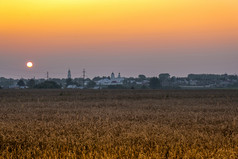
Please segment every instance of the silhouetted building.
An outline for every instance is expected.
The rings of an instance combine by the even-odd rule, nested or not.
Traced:
[[[111,80],[114,79],[115,79],[115,75],[112,71],[111,76]]]
[[[71,72],[69,68],[68,73],[68,79],[71,79]]]
[[[96,85],[103,86],[118,85],[123,85],[124,78],[121,77],[120,73],[119,73],[117,78],[116,78],[114,73],[112,71],[111,75],[111,79],[105,78],[101,79],[96,82],[98,84]]]

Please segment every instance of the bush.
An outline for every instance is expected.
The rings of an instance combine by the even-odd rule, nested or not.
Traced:
[[[22,79],[18,81],[17,84],[17,85],[21,87],[21,86],[25,86],[25,83]]]
[[[27,83],[27,86],[30,88],[34,88],[36,84],[34,79],[30,79]]]
[[[53,81],[45,81],[45,82],[38,84],[33,88],[40,89],[59,89],[62,87],[60,85]]]
[[[157,89],[161,88],[161,84],[159,79],[156,77],[154,77],[150,79],[150,83],[149,84],[151,89]]]
[[[88,88],[94,88],[96,85],[97,84],[93,81],[90,81],[87,85]]]

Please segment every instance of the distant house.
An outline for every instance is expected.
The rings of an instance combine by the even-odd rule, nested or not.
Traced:
[[[77,89],[78,88],[77,85],[68,85],[67,88],[70,89]]]
[[[27,86],[19,86],[20,89],[27,89],[29,87]]]
[[[19,89],[20,87],[18,85],[14,84],[15,85],[11,85],[7,88],[12,89]]]
[[[198,82],[196,81],[198,80],[189,80],[189,84],[192,86],[196,86]]]

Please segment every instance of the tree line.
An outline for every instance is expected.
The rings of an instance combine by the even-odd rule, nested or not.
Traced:
[[[26,83],[25,83],[23,79],[20,79],[17,83],[17,84],[21,89],[21,87],[33,89],[58,89],[62,88],[62,85],[57,83],[57,82],[49,80],[42,82],[37,84],[35,80],[33,79],[28,80]],[[160,89],[161,87],[161,83],[160,79],[156,77],[151,77],[149,83],[149,88],[147,89]],[[71,85],[79,85],[79,84],[75,82],[71,79],[70,78],[66,80],[66,86]],[[120,85],[116,86],[108,86],[108,89],[129,89],[125,87]],[[87,84],[86,88],[92,88],[96,86],[96,83],[92,80]],[[130,89],[135,89],[132,87],[130,87]],[[146,89],[147,87],[143,88]],[[145,77],[140,77],[143,78]]]

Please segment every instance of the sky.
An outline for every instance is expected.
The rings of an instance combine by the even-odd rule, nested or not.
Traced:
[[[129,0],[19,0],[0,0],[0,77],[25,78],[46,78],[46,72],[48,71],[51,78],[60,77],[60,78],[67,77],[67,69],[71,70],[73,78],[82,77],[84,67],[86,69],[87,77],[91,78],[95,76],[109,76],[113,71],[116,75],[120,72],[122,76],[133,77],[143,74],[149,77],[157,76],[161,73],[169,73],[173,76],[186,76],[191,73],[238,74],[238,0],[232,0]],[[26,61],[33,61],[34,67],[30,69],[26,67]]]

